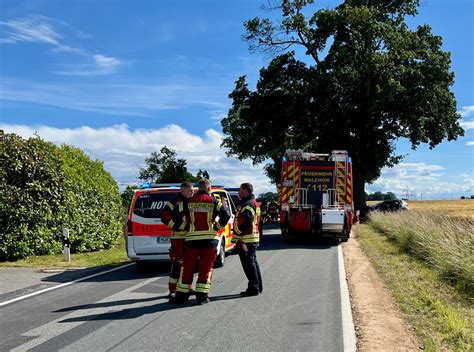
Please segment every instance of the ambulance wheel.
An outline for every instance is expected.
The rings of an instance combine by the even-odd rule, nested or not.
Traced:
[[[221,242],[221,246],[219,254],[217,256],[214,266],[214,268],[220,268],[224,266],[225,260],[225,239],[222,239]]]

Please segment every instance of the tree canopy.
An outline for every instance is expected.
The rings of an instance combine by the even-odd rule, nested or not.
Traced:
[[[377,191],[371,194],[366,194],[366,199],[370,201],[375,201],[392,200],[397,198],[395,194],[392,192],[383,193],[379,191]]]
[[[152,152],[150,156],[144,160],[148,166],[145,168],[141,168],[139,172],[139,178],[146,181],[158,183],[167,183],[188,181],[193,182],[195,178],[192,174],[187,171],[187,161],[184,159],[177,159],[177,152],[165,146],[161,148],[160,152]]]
[[[226,118],[221,121],[224,133],[228,136],[223,140],[223,146],[229,149],[229,154],[234,154],[240,159],[250,158],[255,163],[260,163],[269,158],[274,162],[265,166],[267,174],[273,182],[276,182],[281,165],[281,158],[286,148],[299,148],[305,145],[307,139],[306,132],[303,127],[309,118],[307,107],[309,103],[310,95],[308,80],[309,70],[305,64],[296,60],[292,54],[285,54],[274,59],[267,68],[262,68],[255,92],[250,91],[244,76],[240,77],[236,83],[236,87],[229,96],[233,100],[233,104]]]
[[[278,194],[273,192],[265,192],[267,193],[263,193],[258,196],[257,201],[260,202],[262,207],[264,207],[270,202],[274,201],[278,201]]]
[[[395,165],[404,157],[396,153],[394,141],[405,137],[415,150],[420,143],[427,143],[432,149],[444,140],[453,140],[462,135],[455,99],[450,87],[454,82],[454,75],[450,70],[450,54],[442,50],[442,38],[432,33],[428,25],[419,26],[413,31],[407,26],[406,16],[416,16],[419,0],[347,0],[332,9],[319,9],[306,18],[313,0],[284,0],[272,9],[281,11],[281,19],[277,21],[258,17],[246,21],[244,38],[252,50],[276,56],[266,68],[262,68],[255,92],[249,89],[244,76],[239,78],[230,97],[233,103],[227,117],[221,120],[225,136],[223,143],[230,155],[235,155],[241,159],[251,158],[256,164],[271,158],[274,164],[266,167],[268,171],[276,171],[272,180],[277,182],[281,156],[284,148],[302,148],[308,151],[325,152],[335,149],[347,149],[354,165],[354,197],[357,209],[363,208],[364,184],[379,178],[382,167]],[[289,51],[293,47],[299,47],[305,50],[307,64],[297,60],[295,52]]]
[[[148,167],[139,169],[139,179],[154,183],[163,183],[192,182],[196,182],[203,178],[211,179],[208,171],[199,169],[195,177],[187,169],[187,160],[180,158],[178,160],[176,151],[166,146],[161,148],[160,152],[152,152],[149,157],[145,159],[147,166]],[[128,195],[124,195],[127,199]]]
[[[124,208],[127,212],[129,208],[132,200],[133,194],[134,191],[140,188],[138,185],[134,184],[131,184],[127,185],[123,192],[120,194],[123,208]]]

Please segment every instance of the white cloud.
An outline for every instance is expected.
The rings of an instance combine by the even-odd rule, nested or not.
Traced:
[[[423,194],[424,199],[429,198],[444,194],[455,193],[472,192],[474,185],[474,175],[462,174],[451,177],[448,172],[444,167],[438,165],[422,163],[401,163],[391,168],[385,168],[382,170],[381,177],[372,184],[367,186],[367,192],[379,191],[386,192],[390,191],[400,196],[408,193],[418,195]]]
[[[224,100],[229,89],[227,86],[207,82],[181,81],[176,80],[169,82],[164,81],[154,84],[137,84],[133,83],[115,84],[76,84],[69,82],[64,82],[60,85],[48,84],[16,79],[3,78],[1,84],[0,99],[14,101],[32,103],[85,111],[93,111],[122,116],[156,116],[156,111],[183,107],[202,106],[212,108],[225,109],[227,105]]]
[[[66,45],[60,44],[53,48],[52,51],[56,53],[73,53],[81,55],[88,55],[86,51],[82,49],[77,48]]]
[[[85,40],[87,39],[91,39],[92,37],[92,35],[88,33],[83,31],[78,30],[75,32],[75,36],[79,39]]]
[[[215,121],[213,123],[213,124],[220,127],[222,119],[223,119],[227,117],[227,112],[223,110],[212,110],[214,111],[210,111],[210,119]]]
[[[160,150],[165,145],[177,151],[178,157],[186,159],[188,163],[188,170],[194,174],[200,169],[205,169],[209,172],[214,183],[229,186],[237,186],[242,182],[252,182],[257,194],[269,191],[275,191],[274,186],[270,185],[268,178],[264,174],[262,166],[254,166],[248,161],[241,162],[234,158],[227,157],[224,150],[220,148],[223,135],[216,130],[208,129],[203,136],[195,135],[177,125],[170,125],[157,129],[143,129],[131,130],[125,125],[119,125],[103,128],[93,128],[86,126],[75,128],[55,128],[46,126],[4,125],[0,124],[0,128],[7,132],[13,132],[25,137],[31,137],[36,131],[41,138],[58,144],[63,143],[70,144],[82,149],[92,157],[104,161],[105,168],[121,183],[137,182],[138,169],[144,166],[144,160],[151,152]]]
[[[63,65],[63,69],[54,72],[54,73],[63,75],[84,76],[91,76],[112,74],[117,72],[118,68],[123,64],[119,59],[105,56],[100,54],[92,55],[91,63],[87,64],[69,65]]]
[[[120,65],[120,61],[116,59],[111,57],[107,57],[103,55],[97,54],[99,55],[94,55],[93,57],[97,65],[101,67],[108,68],[114,68],[119,65]]]
[[[461,123],[460,123],[462,127],[466,130],[474,129],[474,120],[469,120],[471,121],[461,121]]]
[[[457,112],[463,117],[463,118],[474,114],[474,105],[470,105],[472,106],[463,106],[461,110]]]
[[[0,43],[9,43],[11,44],[19,42],[31,42],[48,44],[56,46],[59,45],[59,40],[63,37],[58,33],[56,32],[52,24],[55,20],[44,16],[35,15],[30,17],[16,19],[5,21],[0,21],[0,26],[6,27],[5,35],[0,39]]]
[[[62,21],[48,17],[39,15],[31,15],[26,17],[4,21],[0,21],[0,26],[6,27],[6,35],[0,38],[0,44],[13,44],[21,42],[30,42],[46,44],[53,46],[52,51],[56,53],[72,53],[86,56],[92,63],[75,65],[64,65],[65,69],[56,71],[57,74],[86,76],[111,74],[115,73],[122,63],[119,59],[99,54],[91,54],[86,50],[67,45],[62,42],[63,37],[55,27],[55,25],[70,26]],[[77,31],[74,36],[82,38],[90,38],[90,35],[80,31]]]
[[[468,141],[466,144],[466,146],[474,146],[474,141]]]

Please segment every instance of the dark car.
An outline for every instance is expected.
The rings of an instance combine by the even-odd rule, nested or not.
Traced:
[[[403,200],[398,199],[394,199],[392,200],[386,200],[371,206],[368,206],[368,210],[371,211],[377,211],[390,212],[404,210],[409,210],[407,203]]]

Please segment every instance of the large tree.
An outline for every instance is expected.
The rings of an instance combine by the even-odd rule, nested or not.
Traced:
[[[450,54],[442,50],[442,38],[431,33],[429,25],[420,26],[412,31],[406,24],[406,16],[416,16],[420,0],[347,0],[335,8],[317,10],[308,19],[305,14],[311,11],[312,0],[286,0],[273,7],[281,11],[282,18],[278,21],[256,18],[245,22],[246,33],[244,37],[248,42],[251,50],[260,50],[272,55],[286,53],[291,46],[303,48],[311,67],[306,67],[302,95],[297,85],[286,81],[285,74],[299,82],[300,74],[289,73],[285,65],[275,66],[272,81],[278,83],[278,76],[282,76],[280,85],[276,84],[273,92],[250,91],[241,77],[230,96],[233,100],[233,106],[222,123],[226,137],[223,144],[231,154],[258,162],[273,157],[268,150],[285,144],[289,140],[312,151],[329,151],[333,149],[347,149],[352,157],[354,166],[354,196],[357,210],[364,207],[364,184],[375,180],[384,166],[393,166],[404,157],[396,153],[394,142],[400,138],[408,138],[414,150],[422,142],[433,148],[445,139],[452,140],[463,134],[456,108],[456,102],[450,87],[454,82],[454,75],[450,70]],[[284,90],[288,103],[278,107],[262,104],[262,98]],[[282,122],[263,129],[253,128],[261,125],[267,120]],[[286,54],[273,60],[268,69],[277,62],[294,55]],[[249,143],[244,145],[237,140],[243,136]],[[291,65],[298,66],[304,65],[296,60]],[[266,80],[261,70],[260,83]]]
[[[304,128],[310,118],[307,107],[311,98],[308,78],[310,69],[303,63],[296,60],[291,52],[274,59],[267,68],[261,69],[259,81],[255,93],[249,90],[245,76],[241,76],[236,83],[236,88],[229,96],[234,101],[227,117],[222,120],[223,131],[228,136],[223,140],[223,144],[228,150],[228,154],[234,154],[240,159],[251,158],[256,165],[269,159],[273,162],[266,165],[265,169],[272,182],[276,183],[281,165],[281,159],[286,148],[301,148],[305,146],[307,132]]]

